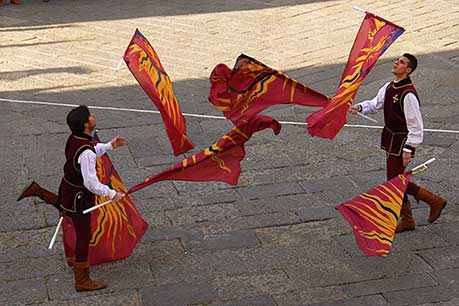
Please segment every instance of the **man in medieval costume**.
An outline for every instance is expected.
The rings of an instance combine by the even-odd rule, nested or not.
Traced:
[[[387,152],[387,181],[403,172],[415,154],[416,148],[423,141],[423,122],[420,110],[420,104],[417,92],[409,75],[417,68],[417,58],[411,54],[405,53],[394,62],[392,69],[395,80],[384,85],[378,92],[377,96],[371,100],[364,101],[350,107],[350,112],[355,114],[359,112],[363,114],[373,113],[383,108],[385,125],[381,137],[381,148]],[[430,206],[429,222],[433,223],[440,215],[447,202],[443,197],[439,196],[424,188],[410,181],[405,192],[413,196],[418,201],[423,201]],[[411,204],[406,194],[401,209],[401,219],[395,231],[400,232],[415,229],[415,222],[412,215]]]
[[[75,279],[75,291],[89,291],[103,289],[107,285],[93,281],[90,277],[90,266],[88,260],[89,245],[91,237],[91,214],[83,214],[84,210],[95,205],[95,196],[107,196],[116,203],[125,195],[112,189],[108,186],[101,184],[97,177],[96,166],[96,157],[102,156],[107,151],[126,144],[126,140],[122,137],[117,136],[111,142],[94,144],[91,136],[96,126],[95,118],[86,105],[82,105],[71,110],[67,116],[67,123],[72,133],[67,140],[65,151],[66,161],[64,165],[64,175],[61,181],[58,194],[53,193],[41,187],[35,181],[27,186],[19,197],[18,201],[27,197],[37,196],[45,202],[54,206],[72,219],[76,234],[75,258],[73,263],[69,261],[69,265],[73,264]]]

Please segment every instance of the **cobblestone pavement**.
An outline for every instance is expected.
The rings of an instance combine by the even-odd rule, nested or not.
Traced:
[[[386,258],[365,257],[357,248],[350,227],[333,207],[383,182],[385,175],[385,155],[378,147],[380,129],[345,127],[333,141],[310,137],[303,126],[285,125],[277,138],[267,131],[257,133],[248,144],[239,184],[235,187],[219,183],[161,182],[134,194],[134,200],[150,228],[129,259],[93,267],[94,277],[109,283],[105,291],[77,294],[73,289],[73,273],[64,263],[62,242],[57,243],[54,251],[46,250],[58,218],[55,210],[32,198],[16,203],[16,197],[27,181],[33,179],[52,190],[57,189],[63,163],[63,148],[68,131],[64,119],[69,107],[22,104],[0,101],[0,194],[3,200],[0,206],[0,305],[211,305],[215,306],[328,305],[424,305],[459,306],[459,272],[458,133],[427,132],[413,164],[418,164],[432,157],[438,158],[429,170],[412,179],[447,197],[450,204],[435,224],[427,223],[428,207],[414,203],[417,230],[396,236],[392,253]],[[274,0],[228,1],[205,0],[187,1],[108,0],[94,1],[25,0],[19,5],[5,4],[0,10],[0,98],[151,110],[153,106],[126,68],[116,74],[114,70],[137,26],[154,46],[171,78],[183,113],[221,115],[207,100],[209,89],[208,76],[215,65],[222,62],[231,67],[240,53],[245,53],[327,94],[334,94],[363,14],[351,8],[354,4],[406,27],[406,31],[378,62],[359,90],[358,100],[372,98],[382,84],[390,79],[391,62],[405,50],[418,55],[420,65],[413,77],[421,98],[426,129],[459,130],[459,4],[457,0],[355,1]],[[119,134],[129,138],[129,145],[110,154],[126,185],[130,186],[180,160],[173,157],[160,117],[154,114],[93,109],[99,125],[99,136],[106,141]],[[198,150],[212,143],[231,128],[231,124],[222,120],[187,117],[188,133]],[[264,113],[281,120],[302,122],[315,109],[293,106],[273,107]],[[366,120],[352,116],[349,124],[369,124]]]

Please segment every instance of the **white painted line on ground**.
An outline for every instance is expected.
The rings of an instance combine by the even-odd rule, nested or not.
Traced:
[[[0,98],[0,102],[6,102],[20,104],[43,105],[63,107],[75,107],[80,106],[75,104],[56,103],[52,102],[34,101],[22,100],[8,99]],[[131,112],[160,114],[160,111],[150,110],[136,109],[126,108],[112,107],[94,106],[88,105],[89,108],[94,109],[121,111]],[[213,119],[226,120],[226,118],[222,116],[207,115],[187,113],[182,114],[187,117],[206,118]],[[382,129],[382,126],[366,125],[360,125],[344,124],[345,127],[361,128],[374,129]],[[459,134],[459,131],[455,130],[429,129],[423,129],[427,132],[448,133]],[[289,125],[301,125],[305,126],[308,124],[306,122],[284,121],[278,121],[282,124]]]

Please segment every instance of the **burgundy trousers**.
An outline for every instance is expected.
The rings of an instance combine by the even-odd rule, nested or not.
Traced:
[[[389,180],[400,174],[404,172],[405,168],[403,165],[403,160],[402,156],[387,155],[387,166],[386,170],[387,180]],[[410,181],[408,184],[406,191],[405,198],[405,202],[407,199],[406,194],[410,195],[415,196],[419,190],[420,186],[419,186],[414,183]]]
[[[84,262],[88,261],[88,257],[89,245],[91,237],[91,219],[90,214],[85,214],[79,213],[81,214],[76,214],[72,216],[72,219],[74,226],[76,234],[75,259],[75,261],[80,262]]]

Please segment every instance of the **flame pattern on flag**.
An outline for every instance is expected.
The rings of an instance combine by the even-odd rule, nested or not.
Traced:
[[[173,90],[172,83],[161,63],[157,54],[146,38],[136,29],[134,36],[129,44],[123,57],[129,69],[160,112],[173,150],[176,156],[194,148],[194,144],[190,141],[186,135],[186,123]]]
[[[342,214],[352,227],[356,241],[359,247],[366,255],[373,256],[387,256],[391,249],[397,223],[407,186],[411,177],[411,173],[405,173],[399,175],[392,179],[336,207],[337,210]]]
[[[362,23],[349,56],[348,61],[342,76],[339,88],[327,106],[311,115],[307,119],[307,129],[312,136],[317,136],[330,139],[334,138],[347,121],[348,108],[352,105],[360,85],[366,76],[371,70],[378,59],[389,47],[404,31],[404,29],[371,13],[367,12],[365,17]]]
[[[223,112],[226,118],[230,120],[235,124],[242,119],[246,119],[259,113],[270,106],[278,104],[296,104],[306,106],[325,106],[328,102],[328,97],[297,81],[276,70],[269,67],[255,59],[243,54],[241,54],[237,59],[232,71],[226,64],[218,64],[213,70],[210,77],[211,87],[208,99],[215,107]]]
[[[132,193],[159,181],[168,180],[197,181],[221,181],[233,185],[237,184],[241,169],[240,162],[245,157],[245,150],[244,145],[251,137],[253,133],[269,128],[273,129],[274,133],[278,135],[281,129],[281,124],[272,118],[264,116],[254,116],[246,120],[241,120],[232,130],[222,137],[217,142],[200,152],[155,175],[147,178],[141,183],[130,188],[126,193]]]
[[[137,243],[147,230],[148,224],[143,220],[130,196],[128,194],[120,200],[101,207],[91,213],[91,231],[92,235],[90,240],[88,261],[92,264],[114,261],[128,257],[134,249]],[[107,154],[96,159],[97,165],[97,175],[101,183],[108,185],[113,189],[126,194],[127,190]],[[74,256],[76,237],[74,227],[71,218],[66,216],[63,221],[63,237],[65,253],[69,262]],[[109,197],[97,196],[95,206],[109,200]],[[98,142],[96,134],[95,141]]]

